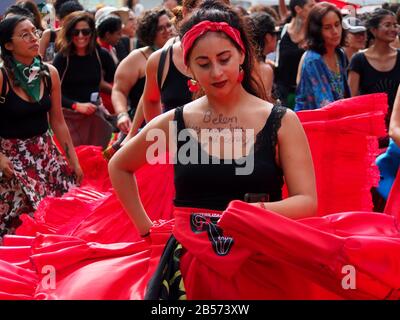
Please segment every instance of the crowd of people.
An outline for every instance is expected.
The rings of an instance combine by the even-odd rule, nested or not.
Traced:
[[[360,17],[346,15],[332,3],[309,0],[290,0],[288,9],[281,0],[278,8],[259,5],[246,9],[231,5],[229,0],[162,0],[159,7],[146,10],[138,1],[128,0],[125,7],[99,6],[95,12],[87,11],[78,0],[55,0],[56,25],[46,25],[32,1],[18,1],[4,12],[0,27],[1,70],[0,83],[0,244],[0,297],[35,299],[45,293],[47,298],[70,299],[146,299],[393,298],[400,279],[392,265],[399,265],[400,232],[395,228],[400,211],[400,181],[396,177],[400,163],[400,6],[385,6]],[[43,264],[60,265],[57,288],[40,287],[39,275],[26,285],[26,292],[13,284],[17,280],[2,271],[17,267],[28,278]],[[351,264],[360,272],[360,286],[353,292],[340,288],[341,266]],[[29,267],[7,253],[9,247],[32,247],[18,256],[29,257]],[[117,269],[115,277],[105,278],[110,265]],[[72,258],[61,263],[59,248]],[[82,270],[80,276],[71,277],[72,270]],[[93,289],[90,283],[99,279],[103,281]],[[46,248],[46,258],[39,257],[42,249]]]

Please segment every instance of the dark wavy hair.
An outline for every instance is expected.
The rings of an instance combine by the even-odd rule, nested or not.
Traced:
[[[165,9],[161,7],[157,7],[152,9],[145,11],[139,20],[137,32],[137,36],[140,41],[144,44],[148,46],[152,46],[157,35],[157,30],[159,18],[164,15],[167,15],[171,19],[173,16],[170,11]]]
[[[14,72],[14,59],[11,51],[6,48],[6,44],[12,42],[12,38],[14,34],[14,31],[18,24],[24,21],[28,20],[33,24],[32,20],[26,16],[18,15],[14,15],[7,18],[0,22],[0,49],[1,53],[0,57],[4,64],[4,68],[6,69],[7,73],[15,85],[18,86],[19,84],[15,81]],[[50,77],[48,71],[45,67],[43,63],[41,63],[41,69],[38,74],[42,77]]]
[[[80,2],[77,0],[56,0],[53,5],[55,10],[56,15],[59,17],[59,11],[62,5],[67,2],[70,1],[74,1],[78,3]]]
[[[4,13],[4,17],[6,17],[10,14],[15,15],[19,15],[29,17],[33,24],[34,17],[32,13],[27,9],[17,5],[12,5],[8,7]]]
[[[78,2],[73,0],[71,0],[64,3],[60,6],[58,15],[60,20],[64,19],[66,16],[73,12],[79,11],[83,11],[84,9],[82,5]]]
[[[265,35],[268,34],[275,35],[275,23],[274,19],[270,14],[263,12],[256,12],[251,14],[247,19],[248,26],[251,30],[251,33],[253,42],[258,60],[265,60],[265,57],[263,53],[264,48],[265,44]]]
[[[341,25],[342,23],[342,16],[340,10],[334,5],[330,3],[326,2],[322,2],[316,4],[311,10],[308,17],[306,25],[306,33],[305,37],[307,42],[308,49],[315,51],[322,55],[326,53],[326,49],[324,40],[322,34],[322,21],[326,14],[330,12],[336,13],[339,18]],[[343,27],[342,30],[341,41],[339,46],[344,46],[346,33]]]
[[[309,0],[290,0],[289,5],[289,9],[291,13],[292,17],[296,17],[297,13],[296,12],[295,7],[298,6],[302,8],[306,5]]]
[[[248,30],[244,21],[231,7],[217,0],[205,0],[199,7],[182,25],[180,29],[180,36],[181,38],[194,26],[203,21],[208,20],[214,22],[226,22],[231,26],[239,30],[245,49],[246,49],[244,61],[242,65],[244,76],[242,83],[245,90],[250,93],[265,100],[267,98],[263,89],[259,82],[254,79],[252,75],[252,71],[255,59],[253,46],[248,35]],[[241,48],[232,40],[228,38],[237,49],[241,52]],[[191,49],[188,53],[188,57],[190,60]]]
[[[43,31],[44,29],[41,22],[41,15],[37,5],[36,4],[36,3],[29,1],[21,1],[17,3],[17,7],[18,6],[25,9],[30,11],[33,16],[33,23],[37,29]]]
[[[103,39],[108,31],[111,34],[116,32],[122,29],[122,22],[120,17],[119,16],[109,15],[100,25],[98,25],[97,30],[98,36]]]
[[[96,46],[96,37],[97,37],[94,19],[91,14],[81,11],[77,11],[68,15],[65,19],[63,26],[60,31],[60,33],[57,37],[57,42],[56,44],[59,52],[61,52],[64,56],[68,56],[75,53],[75,47],[73,43],[72,31],[79,22],[83,21],[87,22],[92,32],[88,48],[88,54],[92,54]]]
[[[371,29],[375,29],[379,28],[379,25],[383,19],[387,16],[396,16],[392,11],[385,9],[378,8],[371,14],[366,22],[366,25],[368,32],[369,37],[374,38],[374,36],[371,32]]]

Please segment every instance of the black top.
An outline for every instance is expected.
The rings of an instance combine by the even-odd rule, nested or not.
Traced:
[[[187,82],[190,78],[183,74],[178,70],[173,62],[173,47],[171,46],[169,50],[170,54],[170,62],[168,72],[162,86],[161,91],[161,101],[165,112],[188,103],[192,101],[192,95],[188,88]]]
[[[146,78],[145,74],[143,77],[139,78],[135,84],[131,89],[128,95],[129,99],[130,107],[129,113],[131,118],[133,118],[138,104],[143,93],[146,79]],[[147,61],[149,57],[145,54],[143,50],[139,50],[146,60]]]
[[[282,199],[283,172],[277,165],[275,159],[275,149],[277,141],[277,132],[280,127],[282,118],[286,112],[286,107],[274,106],[263,128],[258,134],[253,148],[254,152],[254,168],[249,175],[237,175],[236,168],[245,167],[245,164],[241,165],[234,161],[229,162],[222,159],[219,164],[212,164],[211,160],[216,157],[211,156],[203,149],[198,141],[188,138],[184,141],[177,141],[177,155],[182,147],[189,147],[190,142],[196,143],[198,162],[194,163],[182,164],[182,158],[178,157],[174,166],[174,178],[176,193],[174,201],[175,206],[203,208],[217,210],[224,210],[231,200],[244,200],[246,193],[265,193],[269,195],[269,201],[277,201]],[[186,128],[183,117],[183,106],[175,109],[175,120],[177,124],[177,134]],[[201,164],[200,159],[210,159],[208,164]],[[246,160],[251,161],[250,157]]]
[[[398,87],[400,83],[400,49],[397,49],[397,57],[395,65],[392,70],[385,72],[378,71],[371,66],[363,52],[358,53],[353,56],[350,63],[349,70],[353,71],[359,74],[360,78],[359,83],[359,94],[363,95],[364,94],[377,93],[384,92],[388,94],[388,103],[389,107],[387,116],[386,117],[386,123],[388,127],[390,119],[390,114],[391,114]]]
[[[62,101],[63,107],[70,108],[74,102],[90,102],[90,97],[93,92],[100,92],[101,70],[102,67],[104,71],[104,80],[109,83],[113,82],[115,70],[115,65],[113,60],[109,53],[104,48],[96,47],[99,54],[100,62],[95,52],[89,55],[84,56],[72,55],[68,58],[69,62],[67,68],[67,58],[60,53],[57,54],[54,60],[53,64],[58,70],[62,83]]]
[[[138,104],[141,97],[143,93],[146,79],[145,75],[144,77],[139,78],[136,83],[131,89],[129,93],[130,107],[129,113],[132,119],[134,115]]]
[[[115,48],[117,57],[120,62],[129,55],[130,51],[130,41],[129,37],[123,36],[122,36],[120,40],[118,42],[114,47]]]
[[[48,112],[51,107],[50,91],[51,91],[50,85],[45,81],[45,86],[43,95],[39,102],[30,102],[26,101],[20,97],[14,92],[7,76],[3,69],[1,69],[3,76],[3,81],[2,96],[4,93],[4,102],[0,104],[0,137],[8,139],[27,139],[44,133],[49,129],[48,120]],[[5,93],[7,82],[9,89],[6,95]]]
[[[275,73],[275,82],[277,86],[277,91],[278,97],[282,100],[284,105],[286,105],[285,100],[289,93],[295,93],[296,89],[296,79],[298,67],[302,56],[305,50],[299,48],[297,44],[292,41],[290,37],[288,32],[286,31],[280,42],[279,49],[279,63]]]

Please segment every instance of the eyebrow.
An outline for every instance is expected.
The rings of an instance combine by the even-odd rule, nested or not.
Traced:
[[[223,51],[218,54],[217,53],[217,57],[218,57],[226,53],[230,53],[230,50],[225,50]],[[208,59],[208,57],[206,56],[199,56],[195,58],[195,60],[202,59]]]
[[[22,29],[22,30],[19,31],[19,33],[28,32],[32,30],[36,30],[37,29],[34,25],[33,27],[29,29],[30,28],[26,28],[28,27]]]

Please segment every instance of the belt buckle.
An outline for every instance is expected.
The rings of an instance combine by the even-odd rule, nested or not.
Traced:
[[[6,99],[4,98],[6,97],[0,96],[0,103],[3,104],[4,104]]]

